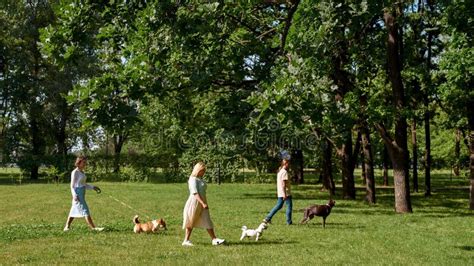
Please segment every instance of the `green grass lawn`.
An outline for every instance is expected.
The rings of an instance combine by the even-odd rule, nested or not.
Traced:
[[[239,241],[241,226],[256,227],[275,203],[275,184],[208,184],[208,199],[212,218],[215,224],[218,237],[226,238],[226,246],[212,246],[206,230],[196,229],[191,237],[195,247],[181,247],[184,233],[181,228],[183,207],[188,195],[187,183],[169,184],[98,182],[104,193],[98,194],[88,191],[87,198],[95,223],[106,228],[104,232],[92,232],[88,230],[83,219],[76,220],[68,233],[62,231],[70,206],[71,197],[68,184],[19,183],[12,177],[15,173],[4,173],[0,177],[0,265],[19,264],[127,264],[203,265],[216,264],[247,265],[326,265],[380,264],[401,265],[472,265],[474,261],[474,213],[468,210],[468,194],[467,179],[461,177],[450,181],[449,174],[433,173],[433,197],[427,199],[420,193],[412,194],[413,214],[400,215],[393,212],[393,187],[377,187],[377,205],[370,206],[363,202],[363,187],[358,186],[358,200],[352,201],[336,198],[336,205],[328,219],[326,230],[321,227],[321,218],[314,219],[307,225],[285,225],[284,211],[280,211],[274,218],[272,223],[258,242],[250,240]],[[320,191],[320,184],[293,186],[294,207],[293,220],[298,223],[302,217],[301,209],[311,204],[327,202],[327,192]],[[146,216],[161,217],[167,221],[168,231],[152,235],[143,234],[137,235],[132,232],[132,217],[138,213],[144,221]],[[116,201],[115,199],[132,206],[133,210]]]

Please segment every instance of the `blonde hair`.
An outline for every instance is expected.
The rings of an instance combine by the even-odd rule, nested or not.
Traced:
[[[283,159],[281,162],[279,169],[278,167],[278,171],[279,171],[283,168],[285,164],[290,162],[291,161],[287,159]]]
[[[86,161],[87,160],[86,156],[84,156],[80,155],[82,156],[77,156],[75,163],[75,165],[77,168],[82,161]]]
[[[201,171],[206,170],[206,167],[204,163],[203,162],[200,162],[196,163],[191,174],[191,176],[196,177],[198,177],[198,175]]]

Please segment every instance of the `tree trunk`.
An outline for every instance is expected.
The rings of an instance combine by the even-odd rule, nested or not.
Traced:
[[[349,61],[348,50],[348,40],[342,39],[338,44],[338,51],[331,57],[332,65],[332,69],[330,76],[336,86],[335,97],[336,102],[342,101],[346,93],[352,91],[354,87],[353,75],[344,68]],[[342,147],[336,147],[338,157],[341,159],[343,199],[355,199],[356,191],[355,193],[354,174],[355,163],[354,161],[355,157],[352,148],[352,131],[350,126],[344,134],[345,134]],[[343,35],[345,29],[341,27],[337,30]]]
[[[418,171],[417,173],[418,167],[417,163],[418,161],[418,149],[417,145],[416,124],[416,117],[413,121],[411,132],[412,136],[412,142],[413,156],[412,160],[413,176],[413,190],[414,192],[418,192],[419,187],[418,186]]]
[[[123,135],[115,135],[113,136],[114,142],[114,166],[113,172],[115,173],[119,173],[120,169],[120,156],[123,145],[126,139],[127,138]]]
[[[424,158],[425,178],[425,196],[431,196],[431,174],[430,176],[431,170],[431,147],[430,126],[430,112],[427,110],[424,115],[425,137],[425,154]],[[427,105],[426,103],[425,106]]]
[[[39,174],[40,158],[43,153],[43,135],[41,134],[39,117],[40,117],[42,113],[42,109],[40,104],[39,104],[34,101],[29,102],[29,109],[30,129],[32,149],[32,158],[33,156],[32,164],[30,170],[30,178],[34,180],[38,180]],[[32,89],[33,93],[32,97],[37,97],[39,93],[39,84],[40,64],[41,54],[38,49],[39,35],[38,29],[36,25],[33,25],[34,29],[33,39],[32,39],[33,67],[31,75],[33,79]]]
[[[294,149],[292,153],[291,160],[291,164],[290,164],[293,171],[293,175],[292,179],[298,184],[303,184],[304,182],[304,164],[303,151],[300,149]]]
[[[431,153],[430,120],[429,97],[428,91],[424,91],[423,100],[425,111],[424,115],[425,133],[425,166],[424,164],[425,172],[425,196],[431,196]],[[432,43],[432,36],[433,38],[432,32],[428,32],[428,40],[427,47],[428,45],[427,68],[427,72],[428,74],[427,83],[428,90],[431,86],[430,76],[429,74],[431,70],[431,65]]]
[[[375,189],[375,182],[373,162],[373,156],[372,152],[370,136],[370,132],[367,124],[363,123],[365,124],[361,128],[361,135],[363,155],[364,160],[363,161],[363,168],[365,168],[366,192],[366,199],[368,203],[372,204],[376,204]]]
[[[30,168],[30,178],[33,180],[38,180],[39,176],[39,168],[38,164],[34,163]]]
[[[388,186],[389,184],[388,176],[389,160],[388,151],[386,147],[386,145],[384,145],[383,150],[383,184],[384,186]]]
[[[354,171],[357,161],[358,155],[360,151],[360,142],[361,134],[358,130],[357,139],[354,148],[352,148],[352,131],[346,136],[345,142],[342,147],[337,149],[337,155],[341,158],[342,176],[343,194],[343,198],[348,199],[355,199],[356,195],[355,184]]]
[[[3,154],[5,150],[4,146],[5,144],[6,135],[8,123],[8,118],[11,111],[11,106],[10,101],[11,93],[8,85],[2,87],[0,98],[0,114],[1,112],[0,119],[0,160],[3,160]],[[6,60],[2,54],[0,54],[0,80],[4,81],[9,80],[7,68],[7,64]]]
[[[105,173],[109,174],[109,135],[106,131],[105,137],[106,139],[105,144],[106,142],[105,149]]]
[[[395,196],[395,208],[396,212],[401,213],[405,213],[412,212],[408,177],[409,173],[408,168],[408,158],[406,158],[405,153],[401,152],[393,151],[391,153],[389,149],[389,155],[391,154],[393,165],[394,178]]]
[[[361,164],[361,177],[363,185],[366,185],[366,181],[367,175],[366,175],[365,158],[364,152],[363,149],[360,155],[362,157],[360,158]]]
[[[396,111],[395,116],[395,135],[393,141],[388,135],[388,133],[382,125],[377,127],[381,134],[387,146],[390,157],[392,161],[394,176],[395,198],[395,211],[398,213],[405,213],[412,212],[409,185],[409,156],[407,144],[407,125],[406,118],[403,112],[406,106],[405,99],[405,94],[401,74],[401,66],[399,49],[401,40],[399,33],[399,28],[397,22],[397,14],[388,10],[384,10],[384,20],[388,31],[387,52],[388,74],[392,86],[393,102]],[[402,13],[401,9],[397,12]]]
[[[474,125],[471,124],[470,127],[471,128],[470,131],[470,209],[473,210],[474,210]]]
[[[64,99],[62,106],[61,116],[56,126],[57,130],[55,135],[56,139],[57,149],[57,154],[60,158],[61,162],[57,162],[59,163],[59,169],[61,172],[65,172],[67,168],[67,157],[66,159],[68,148],[66,142],[67,136],[66,129],[70,114],[70,109]]]
[[[474,99],[471,99],[471,103],[467,106],[468,112],[467,111],[468,118],[469,133],[470,155],[470,209],[474,211]]]
[[[39,176],[39,171],[40,159],[42,152],[43,140],[42,140],[38,122],[36,116],[41,113],[31,110],[30,121],[30,129],[32,149],[32,156],[30,170],[30,178],[33,180],[38,180]],[[34,105],[30,108],[34,109]]]
[[[460,152],[461,130],[458,128],[456,128],[455,135],[455,154],[454,158],[453,171],[455,176],[458,177],[460,176]]]
[[[356,193],[355,191],[354,172],[355,165],[352,147],[352,138],[351,134],[347,134],[350,136],[347,136],[345,142],[342,147],[338,150],[338,154],[341,160],[342,174],[343,198],[346,199],[355,199]]]
[[[32,156],[30,170],[30,177],[33,181],[38,179],[38,171],[39,167],[36,161],[37,161],[39,153],[38,140],[39,133],[38,126],[36,121],[37,120],[32,117],[31,116],[30,125],[31,143],[33,147],[32,150]]]
[[[460,130],[462,135],[462,139],[464,143],[466,146],[467,150],[470,150],[469,137],[470,136],[466,136],[466,134],[464,130]]]
[[[335,185],[332,173],[332,145],[330,141],[326,139],[324,142],[323,147],[323,162],[322,166],[323,184],[324,188],[326,188],[329,192],[330,197],[336,196],[335,195]]]

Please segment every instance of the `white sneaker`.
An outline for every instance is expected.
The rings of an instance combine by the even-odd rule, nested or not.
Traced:
[[[104,230],[104,228],[102,227],[96,227],[92,229],[95,231],[96,231],[100,232]]]
[[[226,241],[223,239],[216,238],[212,240],[212,245],[220,245],[224,243]]]
[[[193,246],[192,242],[190,240],[186,240],[182,242],[182,246]]]
[[[63,231],[66,232],[70,230],[70,228],[68,227],[64,227]]]

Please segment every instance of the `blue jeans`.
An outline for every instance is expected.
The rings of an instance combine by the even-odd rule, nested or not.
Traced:
[[[272,218],[283,206],[284,201],[286,202],[287,209],[286,210],[286,223],[288,224],[292,224],[292,197],[290,196],[288,196],[285,201],[284,199],[283,201],[283,197],[278,197],[276,205],[273,208],[266,217],[265,220],[269,222],[270,222]]]

